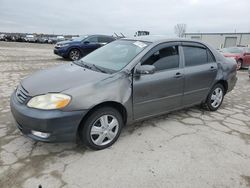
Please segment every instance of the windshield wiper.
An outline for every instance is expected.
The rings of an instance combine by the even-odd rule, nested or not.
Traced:
[[[99,67],[94,64],[91,64],[92,66],[93,67],[100,72],[105,73],[106,73],[108,72]]]
[[[82,61],[73,61],[73,63],[78,65],[82,67],[84,67],[88,69],[92,69],[92,67],[84,62]]]
[[[107,71],[103,69],[98,66],[97,66],[94,64],[90,64],[80,60],[78,61],[76,61],[72,62],[80,66],[93,70],[93,69],[103,73],[107,73]]]

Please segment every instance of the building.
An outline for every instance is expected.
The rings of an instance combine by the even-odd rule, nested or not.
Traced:
[[[142,36],[149,35],[151,33],[148,31],[137,31],[134,36],[136,37],[137,36]]]
[[[200,40],[205,42],[209,44],[217,49],[234,46],[250,46],[250,33],[186,33],[185,36],[185,38],[196,40]]]

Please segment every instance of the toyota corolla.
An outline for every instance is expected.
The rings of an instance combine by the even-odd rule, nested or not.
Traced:
[[[22,80],[12,95],[10,101],[12,113],[21,132],[29,137],[39,141],[51,142],[62,141],[72,141],[79,137],[85,145],[93,149],[103,149],[112,145],[118,138],[123,127],[128,124],[172,111],[200,104],[210,111],[216,111],[222,103],[224,96],[234,88],[237,79],[236,74],[236,63],[225,58],[213,48],[201,42],[179,39],[165,39],[158,37],[147,36],[128,39],[122,39],[109,43],[79,60],[36,73]]]

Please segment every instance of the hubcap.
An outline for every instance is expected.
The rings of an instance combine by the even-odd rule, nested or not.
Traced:
[[[107,145],[108,144],[112,141],[113,141],[116,136],[118,132],[119,126],[118,120],[115,117],[111,115],[103,115],[93,123],[90,133],[91,139],[93,143],[99,146]]]
[[[211,97],[211,105],[215,108],[216,108],[221,104],[223,97],[223,92],[221,88],[216,88],[212,94]]]
[[[73,50],[70,52],[70,56],[72,60],[78,60],[80,58],[80,54],[77,50]]]
[[[240,69],[241,69],[242,64],[241,61],[238,61],[237,64],[237,68]]]

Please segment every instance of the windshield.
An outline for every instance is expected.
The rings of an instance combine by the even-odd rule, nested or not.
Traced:
[[[243,51],[243,49],[241,48],[236,47],[233,47],[229,48],[225,48],[221,49],[221,52],[226,53],[235,53],[236,54],[244,52]]]
[[[111,71],[114,72],[121,70],[123,68],[141,52],[149,43],[147,42],[135,41],[123,40],[119,40],[110,43],[104,46],[84,57],[81,60],[82,63],[92,64],[98,67],[100,67]]]
[[[86,35],[84,36],[77,37],[72,39],[72,41],[81,41],[87,38],[89,36]]]

